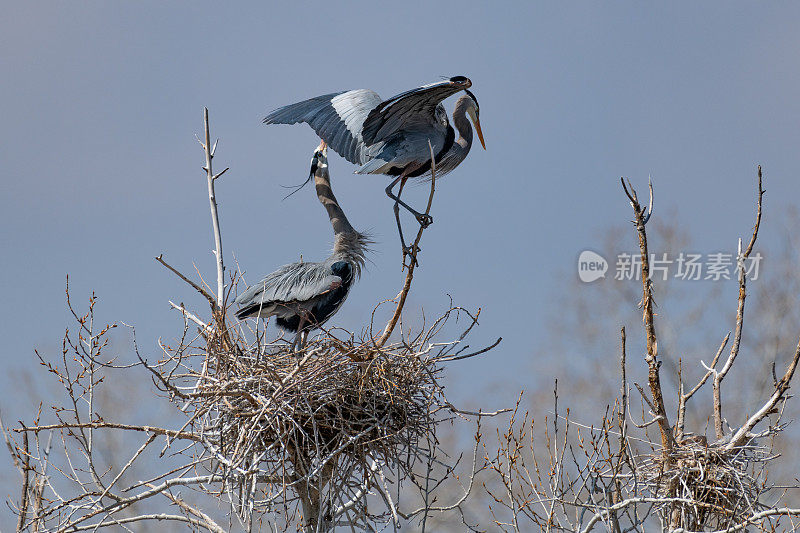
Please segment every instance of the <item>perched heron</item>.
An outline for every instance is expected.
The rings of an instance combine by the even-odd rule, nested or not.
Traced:
[[[304,347],[309,331],[322,325],[337,312],[347,297],[353,281],[360,277],[369,241],[367,237],[353,229],[336,199],[331,187],[327,161],[327,148],[324,141],[315,152],[312,160],[310,176],[314,179],[318,197],[328,213],[335,236],[333,253],[323,262],[300,262],[284,265],[249,288],[237,297],[236,302],[242,308],[236,313],[237,318],[276,316],[276,324],[284,330],[296,333],[293,346]]]
[[[386,189],[386,194],[395,201],[395,213],[400,230],[398,203],[410,211],[423,227],[432,223],[432,218],[413,209],[399,198],[407,178],[427,175],[431,169],[431,147],[434,154],[437,177],[451,171],[465,159],[472,145],[473,133],[467,115],[473,121],[481,144],[485,148],[479,117],[479,107],[475,95],[468,90],[473,83],[463,75],[451,78],[407,91],[384,101],[373,90],[361,89],[323,95],[277,109],[263,119],[265,124],[292,124],[304,122],[310,125],[326,144],[347,160],[361,166],[355,172],[361,174],[383,174],[397,176]],[[462,90],[466,92],[456,103],[452,119],[460,136],[456,138],[441,101]],[[393,189],[400,182],[398,195],[393,194]],[[404,252],[407,249],[400,229]]]

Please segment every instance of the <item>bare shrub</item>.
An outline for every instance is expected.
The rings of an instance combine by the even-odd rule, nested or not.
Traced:
[[[773,440],[785,427],[780,418],[788,398],[787,392],[800,356],[799,343],[782,376],[774,375],[770,395],[750,416],[745,415],[737,428],[728,427],[723,412],[723,381],[739,356],[743,328],[747,280],[743,264],[754,248],[760,226],[763,191],[759,167],[756,223],[747,246],[738,245],[738,298],[734,333],[726,336],[700,381],[690,388],[684,386],[679,365],[677,403],[668,412],[661,383],[661,361],[659,357],[646,226],[652,214],[653,193],[651,184],[649,208],[642,206],[630,184],[622,184],[634,212],[642,264],[642,311],[646,347],[647,389],[634,382],[641,399],[641,422],[636,422],[630,407],[630,393],[626,371],[626,332],[621,329],[621,394],[598,423],[588,426],[576,422],[558,411],[558,387],[554,392],[553,420],[540,425],[537,438],[531,414],[516,410],[506,431],[498,433],[498,446],[491,456],[490,468],[498,477],[487,485],[495,525],[507,531],[525,531],[531,523],[547,531],[589,531],[601,526],[610,531],[643,531],[648,523],[670,531],[740,531],[752,524],[765,531],[788,527],[782,522],[800,514],[800,510],[780,506],[787,491],[796,487],[777,486],[769,481],[768,469],[779,458],[772,449]],[[685,414],[688,401],[702,388],[711,388],[713,401],[705,410],[713,425],[713,437],[706,436],[702,427],[687,431]],[[670,412],[675,413],[675,424],[670,423]],[[730,341],[729,354],[722,356]],[[756,426],[768,425],[756,432]]]

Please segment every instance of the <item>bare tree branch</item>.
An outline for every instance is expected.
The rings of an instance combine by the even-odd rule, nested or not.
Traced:
[[[648,209],[640,206],[636,192],[629,182],[626,188],[625,180],[621,179],[623,189],[629,200],[634,211],[636,225],[639,241],[641,256],[642,295],[643,320],[645,324],[647,349],[646,361],[649,369],[648,379],[654,405],[654,414],[658,419],[659,427],[661,432],[662,448],[666,455],[674,446],[674,436],[666,413],[660,379],[660,362],[658,358],[658,346],[655,329],[653,308],[654,304],[653,295],[653,284],[650,276],[649,255],[646,230],[645,226],[649,219],[652,212],[653,198],[652,182],[649,183],[650,195],[650,201],[649,214],[645,215]]]
[[[390,337],[400,318],[406,299],[411,287],[415,268],[417,264],[417,255],[419,251],[419,244],[426,226],[420,225],[414,242],[411,247],[410,260],[408,265],[406,265],[406,274],[403,286],[397,297],[397,305],[393,314],[379,339],[375,343],[377,347],[383,346]],[[428,141],[431,157],[431,181],[430,192],[424,215],[429,216],[435,191],[436,177],[436,163],[431,143]]]
[[[218,174],[214,174],[212,168],[212,160],[216,151],[217,141],[211,148],[208,109],[204,107],[204,134],[205,142],[201,143],[205,151],[206,163],[204,169],[207,173],[209,201],[210,205],[215,244],[214,254],[216,259],[217,271],[217,295],[216,300],[217,310],[221,311],[223,306],[224,292],[224,270],[222,244],[217,203],[215,192],[215,181],[229,169],[227,168]]]
[[[763,193],[761,168],[759,164],[757,173],[758,181],[758,191],[756,220],[749,244],[743,254],[741,238],[739,239],[737,260],[739,291],[736,320],[736,324],[733,341],[729,355],[722,369],[715,374],[713,384],[714,412],[714,419],[716,438],[720,439],[724,436],[721,393],[721,385],[723,380],[732,366],[739,352],[744,321],[744,314],[746,294],[746,270],[743,263],[751,253],[757,238],[761,219]]]

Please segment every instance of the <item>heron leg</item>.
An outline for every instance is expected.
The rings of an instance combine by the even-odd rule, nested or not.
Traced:
[[[385,190],[386,194],[398,204],[403,206],[407,210],[415,217],[421,226],[426,227],[433,223],[433,218],[429,215],[417,211],[399,198],[402,191],[402,185],[407,179],[407,175],[402,174],[394,179]],[[399,181],[402,184],[397,196],[393,193],[393,189]]]
[[[292,346],[292,351],[296,352],[305,348],[307,343],[307,339],[309,334],[309,330],[301,330],[296,333]]]
[[[304,349],[308,334],[308,331],[303,329],[303,327],[307,322],[307,318],[304,312],[300,316],[300,320],[298,325],[298,329],[292,344],[292,351],[296,353],[299,350]]]
[[[403,252],[403,262],[405,265],[405,256],[411,256],[416,266],[418,266],[416,259],[416,255],[414,252],[414,246],[408,246],[405,241],[400,218],[399,213],[399,201],[396,200],[393,207]],[[406,180],[405,178],[400,181],[400,188],[398,192],[401,195]],[[416,247],[417,252],[420,247]]]

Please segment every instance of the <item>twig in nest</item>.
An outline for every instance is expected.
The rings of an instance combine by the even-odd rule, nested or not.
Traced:
[[[183,274],[163,260],[163,253],[154,258],[169,270],[178,276],[178,277],[191,286],[198,292],[206,298],[214,310],[216,303],[214,297],[201,287],[189,279]]]

